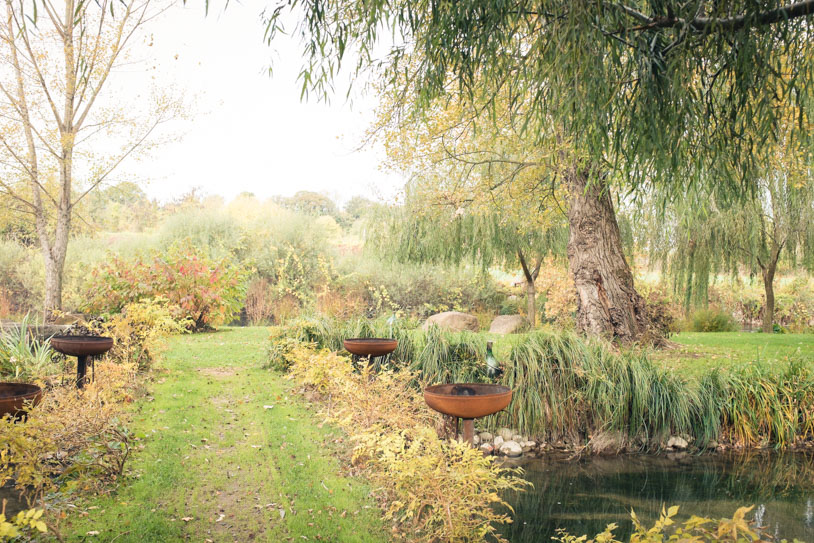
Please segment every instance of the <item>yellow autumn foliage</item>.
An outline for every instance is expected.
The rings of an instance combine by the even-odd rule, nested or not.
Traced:
[[[480,451],[460,441],[439,439],[436,428],[440,421],[427,407],[421,396],[411,384],[415,376],[407,372],[370,374],[366,369],[355,373],[349,358],[325,350],[318,351],[302,346],[293,351],[290,378],[304,387],[321,395],[321,411],[329,421],[348,432],[354,445],[352,463],[363,470],[384,502],[385,518],[393,522],[393,535],[400,539],[419,542],[438,542],[505,541],[497,531],[499,525],[511,522],[510,507],[502,498],[504,492],[521,489],[530,484],[518,476],[518,470],[501,467],[492,457],[484,457]]]

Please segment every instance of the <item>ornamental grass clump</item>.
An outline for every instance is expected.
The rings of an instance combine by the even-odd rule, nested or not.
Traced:
[[[407,371],[397,372],[382,371],[373,376],[369,370],[355,371],[349,358],[325,350],[317,351],[305,345],[292,350],[289,377],[304,388],[319,395],[323,412],[328,420],[348,432],[354,445],[352,463],[365,472],[383,503],[386,517],[394,523],[393,532],[396,536],[411,541],[430,542],[505,541],[496,530],[499,525],[510,522],[510,506],[501,498],[506,490],[520,490],[529,484],[517,476],[518,470],[500,467],[493,459],[464,443],[439,439],[436,428],[441,421],[426,406],[421,396],[411,384],[416,376]]]
[[[25,382],[45,382],[47,378],[58,372],[58,368],[55,362],[55,354],[47,341],[41,341],[30,336],[29,330],[32,326],[30,316],[26,315],[22,320],[18,328],[0,332],[0,380],[7,380]]]
[[[778,371],[763,365],[745,365],[725,378],[726,397],[721,408],[724,431],[731,441],[747,446],[754,445],[771,444],[778,448],[785,448],[806,440],[814,440],[814,367],[802,359],[792,360],[785,369]]]
[[[587,444],[602,451],[600,436],[614,436],[615,449],[656,450],[664,446],[672,435],[685,436],[694,446],[702,448],[719,445],[739,447],[771,446],[783,450],[814,440],[814,362],[800,357],[781,364],[748,363],[690,378],[654,362],[646,350],[618,351],[604,342],[587,340],[571,332],[544,329],[498,339],[495,351],[505,370],[500,382],[514,390],[513,401],[506,410],[479,422],[489,429],[505,426],[547,442],[565,440],[576,446]],[[418,391],[423,383],[483,382],[487,335],[468,332],[447,332],[431,326],[427,331],[409,328],[409,323],[396,324],[393,334],[400,346],[392,356],[389,367],[411,375],[413,390]],[[330,318],[314,317],[300,320],[278,332],[279,336],[341,351],[343,339],[356,336],[371,337],[384,334],[385,320],[341,322]]]

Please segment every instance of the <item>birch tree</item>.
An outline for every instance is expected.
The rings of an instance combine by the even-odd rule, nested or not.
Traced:
[[[181,101],[162,92],[140,97],[137,103],[121,103],[107,92],[123,67],[133,60],[127,54],[143,36],[143,28],[170,5],[152,0],[4,0],[4,16],[0,31],[0,188],[30,216],[34,224],[44,261],[45,283],[44,312],[46,319],[62,307],[62,280],[68,243],[77,205],[92,191],[104,183],[127,158],[147,149],[159,126],[181,114]]]

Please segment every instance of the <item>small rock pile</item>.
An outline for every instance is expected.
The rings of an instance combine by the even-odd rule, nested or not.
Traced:
[[[527,438],[516,431],[508,428],[499,428],[495,436],[491,432],[484,431],[479,433],[474,436],[475,445],[479,446],[484,455],[499,455],[513,458],[520,457],[524,455],[539,456],[545,450],[545,444],[539,444],[535,441]]]
[[[485,456],[493,455],[511,458],[526,457],[537,458],[553,453],[572,452],[578,448],[573,444],[561,441],[547,442],[530,438],[522,435],[519,431],[508,428],[498,428],[494,434],[488,431],[476,431],[474,438],[474,444],[482,451]],[[633,452],[639,449],[626,446],[621,436],[615,441],[605,436],[604,445],[592,439],[583,450],[597,454],[618,454],[622,452]],[[666,441],[661,443],[657,450],[668,453],[679,453],[698,449],[692,446],[693,438],[689,436],[671,435]],[[716,443],[711,443],[710,448],[720,451],[724,450]]]

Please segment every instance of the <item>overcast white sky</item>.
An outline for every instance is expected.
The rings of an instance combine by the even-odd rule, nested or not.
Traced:
[[[217,194],[230,199],[244,190],[263,198],[278,194],[290,195],[299,190],[323,192],[342,202],[355,195],[390,200],[404,183],[396,176],[380,171],[381,150],[367,148],[356,150],[372,117],[373,97],[355,99],[352,108],[344,99],[344,94],[335,97],[330,104],[300,101],[297,73],[302,65],[297,42],[283,39],[271,48],[264,43],[260,2],[230,2],[226,11],[215,9],[205,16],[201,1],[192,0],[187,6],[178,5],[148,28],[154,38],[153,46],[137,53],[140,58],[155,60],[160,68],[158,79],[160,84],[174,84],[185,92],[191,103],[192,120],[176,125],[182,136],[179,142],[166,145],[153,152],[149,161],[132,162],[124,166],[127,174],[136,176],[147,182],[142,185],[150,195],[165,201],[199,186],[206,194]],[[266,70],[273,60],[273,77]]]

